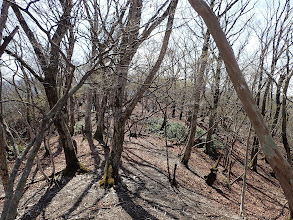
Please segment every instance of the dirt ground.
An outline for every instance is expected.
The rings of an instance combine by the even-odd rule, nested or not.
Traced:
[[[30,176],[18,209],[18,219],[28,220],[33,219],[117,219],[121,220],[135,219],[238,219],[242,184],[242,177],[232,185],[228,184],[243,173],[244,146],[236,145],[233,152],[233,163],[230,180],[228,182],[227,173],[223,174],[222,162],[220,163],[217,180],[212,188],[205,183],[204,176],[208,174],[210,167],[214,165],[215,161],[208,157],[201,148],[194,148],[189,165],[189,170],[179,163],[179,157],[184,146],[176,146],[169,142],[167,149],[164,140],[156,136],[144,133],[146,134],[137,138],[125,138],[124,150],[121,168],[121,174],[123,182],[121,186],[106,190],[101,189],[98,182],[101,178],[105,161],[105,157],[108,153],[109,149],[101,147],[94,141],[95,147],[91,150],[86,140],[80,135],[75,136],[78,146],[78,152],[81,162],[91,169],[90,173],[69,178],[61,178],[53,184],[49,184],[43,177],[35,164]],[[247,189],[245,199],[245,212],[247,219],[288,219],[288,207],[278,181],[271,174],[272,170],[264,160],[259,160],[258,174],[249,170],[247,176]],[[64,157],[58,146],[56,139],[52,139],[55,158],[56,171],[61,171],[64,167]],[[171,186],[168,179],[167,153],[169,157],[169,167],[172,178],[175,164],[177,164],[176,175],[177,188]],[[52,169],[48,158],[43,158],[44,150],[39,153],[42,165],[47,175],[51,175]],[[4,199],[4,193],[1,185],[0,192],[0,210],[2,210]],[[10,162],[10,168],[14,165]]]

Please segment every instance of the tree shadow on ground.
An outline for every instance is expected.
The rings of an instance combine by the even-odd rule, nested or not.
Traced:
[[[94,173],[96,173],[99,167],[99,166],[101,159],[99,155],[99,153],[93,142],[93,140],[92,135],[87,135],[86,133],[86,138],[88,142],[91,152],[91,156],[94,161]]]
[[[82,202],[83,198],[90,192],[90,190],[95,183],[101,178],[101,175],[99,175],[97,176],[91,180],[91,181],[83,192],[77,199],[77,200],[71,208],[64,214],[62,216],[63,219],[68,219],[68,215],[69,217],[73,211],[74,212],[79,206]]]
[[[119,199],[120,206],[130,215],[132,219],[152,219],[157,220],[158,218],[151,214],[142,206],[138,204],[135,200],[142,200],[147,206],[152,207],[168,216],[173,219],[178,219],[176,216],[167,211],[169,207],[149,199],[141,197],[141,193],[146,190],[151,190],[146,186],[146,182],[142,178],[137,176],[132,172],[128,169],[123,166],[120,168],[123,172],[124,176],[123,178],[129,183],[137,186],[136,190],[134,191],[129,190],[125,185],[120,187],[116,191],[117,195]],[[154,179],[149,177],[146,173],[140,172],[145,175],[143,176],[149,179]],[[129,165],[138,170],[139,168],[130,164]]]
[[[44,195],[40,198],[38,202],[27,211],[20,219],[23,220],[29,220],[37,218],[41,213],[44,213],[45,208],[49,205],[52,200],[60,190],[66,186],[70,181],[73,177],[63,177],[61,183],[59,184],[55,184],[52,188],[48,189]]]
[[[99,166],[101,159],[99,155],[99,153],[93,143],[93,139],[92,138],[87,136],[86,138],[87,138],[90,148],[91,151],[91,155],[94,161],[94,166],[95,168],[94,173],[97,174],[97,171],[99,167],[101,168],[101,173],[91,180],[91,181],[83,192],[78,198],[77,200],[71,208],[63,215],[62,214],[62,218],[67,219],[71,214],[73,212],[77,209],[82,202],[83,198],[87,195],[92,187],[96,182],[102,178],[102,172],[106,163],[106,161],[108,157],[110,151],[109,147],[103,147],[104,153],[104,159],[101,165],[101,166]],[[104,193],[104,197],[105,195],[107,193]],[[78,212],[81,213],[82,211]],[[103,198],[102,196],[101,200]]]

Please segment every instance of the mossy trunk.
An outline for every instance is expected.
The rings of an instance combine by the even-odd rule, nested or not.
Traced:
[[[121,158],[123,150],[124,134],[125,123],[118,118],[119,119],[114,119],[114,131],[113,135],[112,146],[104,169],[104,173],[103,177],[100,181],[100,187],[105,189],[106,188],[110,188],[114,185],[120,184],[121,180],[119,173],[119,169],[121,162]]]

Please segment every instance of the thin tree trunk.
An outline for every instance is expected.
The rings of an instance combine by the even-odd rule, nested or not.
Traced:
[[[217,18],[205,2],[201,0],[189,0],[191,5],[199,14],[203,18],[213,37],[224,61],[227,71],[236,91],[251,122],[253,127],[257,134],[264,153],[269,163],[277,177],[288,201],[290,211],[293,212],[293,170],[289,163],[285,159],[275,143],[265,122],[259,110],[256,105],[242,73],[238,65],[231,47],[221,27]]]
[[[285,82],[283,90],[282,105],[282,139],[284,147],[286,152],[288,164],[292,165],[291,151],[290,146],[288,142],[287,133],[287,108],[286,104],[287,92],[290,80],[292,76],[293,72],[287,77],[287,78]]]
[[[74,132],[75,120],[75,105],[74,98],[72,95],[69,99],[69,123],[70,121],[69,126],[69,130],[71,135],[73,136]]]
[[[105,115],[107,107],[108,96],[108,92],[107,92],[105,93],[104,93],[102,98],[101,101],[100,105],[96,104],[96,106],[99,106],[97,110],[97,127],[95,132],[94,137],[101,145],[105,146],[106,144],[104,141],[105,123]],[[96,103],[100,100],[96,99]]]
[[[5,138],[3,123],[4,123],[3,118],[2,94],[2,89],[3,85],[2,80],[2,76],[1,67],[0,69],[0,121],[0,169],[0,173],[2,182],[4,189],[5,193],[8,187],[9,175],[6,156],[6,154],[7,144]],[[10,4],[8,1],[3,1],[1,6],[0,27],[0,43],[2,42],[3,34],[4,27],[5,27],[8,15],[8,11]],[[3,46],[3,52],[5,48]]]
[[[186,94],[187,80],[187,72],[185,68],[184,73],[184,82],[183,93],[181,103],[180,111],[179,120],[182,120],[183,115],[184,111],[185,99]]]
[[[253,145],[251,153],[251,157],[249,158],[252,160],[251,167],[253,171],[257,172],[257,163],[258,157],[257,153],[259,150],[259,141],[257,136],[254,137]],[[270,78],[268,78],[267,81],[263,97],[261,109],[261,114],[265,119],[266,111],[267,102],[270,86],[271,88],[272,79]]]
[[[220,86],[221,72],[222,62],[223,64],[221,57],[219,56],[217,61],[217,65],[215,79],[215,84],[213,98],[213,105],[210,111],[209,124],[209,131],[207,134],[206,143],[205,147],[207,152],[211,152],[212,136],[215,130],[216,129],[210,129],[214,124],[217,119],[217,110],[220,97]]]
[[[190,125],[190,130],[187,143],[185,147],[184,152],[181,158],[181,163],[188,167],[188,162],[190,158],[191,154],[191,151],[194,144],[194,140],[196,132],[197,124],[197,122],[196,122],[199,109],[199,104],[201,93],[205,85],[204,84],[204,76],[207,64],[208,55],[208,51],[210,39],[210,32],[206,31],[204,38],[204,44],[202,49],[202,53],[199,59],[200,65],[198,74],[200,75],[196,77],[196,79],[194,89],[194,95],[192,115]]]
[[[0,124],[0,173],[3,186],[4,187],[4,191],[6,191],[7,187],[8,187],[9,175],[7,163],[6,154],[6,150],[7,146],[3,130],[3,128]],[[1,106],[0,108],[2,108]],[[2,119],[2,116],[1,117]]]
[[[279,115],[281,108],[281,103],[280,99],[281,93],[281,87],[285,79],[285,75],[281,75],[278,81],[276,95],[276,110],[273,120],[272,128],[271,129],[273,138],[274,137],[277,131],[277,128],[276,128],[279,117]]]
[[[240,213],[240,217],[245,217],[244,208],[245,196],[246,186],[246,182],[248,163],[249,147],[249,143],[251,134],[252,126],[250,126],[249,132],[246,145],[246,153],[244,165],[243,182],[241,196]]]

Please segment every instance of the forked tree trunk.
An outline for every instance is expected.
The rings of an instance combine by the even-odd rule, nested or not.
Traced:
[[[70,15],[73,5],[71,0],[67,0],[63,2],[63,13],[57,26],[54,34],[53,34],[51,47],[49,53],[49,59],[47,60],[45,55],[41,49],[42,48],[37,40],[34,36],[33,31],[29,27],[19,9],[17,5],[12,5],[12,8],[18,20],[31,43],[33,47],[43,72],[45,78],[37,77],[42,82],[45,89],[46,96],[48,100],[50,108],[54,107],[58,100],[57,81],[57,77],[59,70],[59,53],[58,46],[60,46],[62,40],[66,33],[72,25],[70,22]],[[70,132],[65,122],[64,116],[61,111],[58,119],[53,122],[57,130],[60,137],[60,142],[63,148],[65,155],[66,163],[66,167],[63,174],[69,175],[73,175],[77,172],[86,172],[87,170],[78,160],[74,147]]]
[[[281,153],[273,139],[267,126],[254,100],[236,60],[231,47],[227,40],[226,36],[221,28],[217,18],[205,2],[201,0],[189,0],[191,5],[199,14],[203,18],[213,37],[224,61],[227,71],[235,89],[251,122],[253,127],[257,134],[264,153],[269,163],[277,177],[287,199],[291,213],[293,213],[293,169]]]
[[[121,180],[119,173],[119,169],[121,161],[121,156],[123,151],[123,147],[125,126],[126,120],[129,118],[138,102],[142,97],[144,93],[150,86],[155,75],[158,71],[165,55],[169,41],[173,25],[175,11],[179,0],[173,0],[170,4],[166,12],[169,17],[167,22],[166,29],[160,53],[156,62],[147,76],[144,82],[133,97],[123,112],[123,106],[126,82],[129,66],[132,59],[135,53],[128,54],[128,60],[123,60],[117,67],[117,75],[116,88],[114,93],[113,106],[114,123],[113,132],[113,136],[111,145],[111,149],[105,166],[103,178],[100,181],[100,187],[105,188],[111,187],[115,184],[119,184]],[[135,12],[136,16],[140,16],[139,12]],[[133,8],[130,8],[133,14]],[[141,2],[138,3],[141,7]],[[127,38],[130,36],[124,36]],[[133,5],[135,7],[139,7],[134,5]]]

